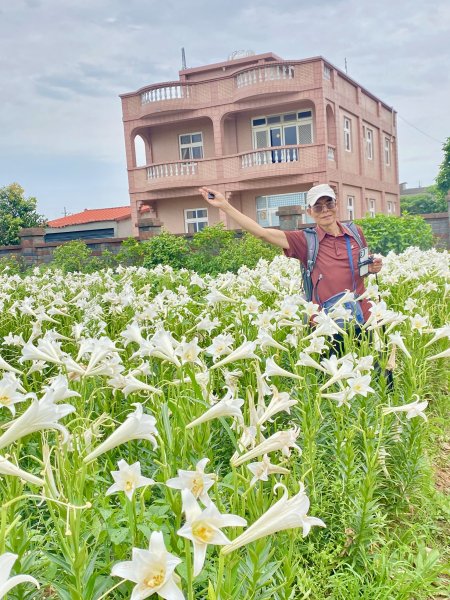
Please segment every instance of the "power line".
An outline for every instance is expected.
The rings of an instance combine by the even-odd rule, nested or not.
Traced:
[[[411,123],[409,122],[400,115],[398,115],[400,119],[404,121],[407,124],[418,131],[424,135],[437,142],[442,146],[444,142],[437,139],[423,131]]]

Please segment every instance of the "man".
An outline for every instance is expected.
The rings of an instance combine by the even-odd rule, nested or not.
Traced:
[[[351,230],[337,220],[337,202],[334,190],[327,183],[313,186],[307,193],[307,214],[316,222],[317,238],[320,246],[314,268],[311,275],[313,286],[313,301],[321,306],[330,298],[346,290],[355,291],[356,297],[364,293],[364,280],[359,274],[358,263],[360,248]],[[224,212],[236,222],[240,227],[266,242],[282,248],[286,256],[299,259],[305,267],[307,259],[307,246],[306,235],[302,230],[292,231],[284,231],[263,227],[231,205],[220,192],[204,187],[199,191],[208,203]],[[382,262],[380,258],[375,258],[369,266],[369,273],[377,273],[381,270]],[[368,319],[370,306],[367,300],[362,300],[361,305],[364,320]],[[353,261],[353,276],[349,256],[350,250]],[[362,231],[358,228],[362,242],[366,245]]]

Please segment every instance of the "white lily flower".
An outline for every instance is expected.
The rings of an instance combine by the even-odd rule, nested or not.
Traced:
[[[202,349],[198,344],[198,340],[199,339],[195,338],[189,342],[183,340],[179,345],[175,351],[175,354],[180,357],[182,364],[189,363],[195,363],[203,365],[202,361],[198,357]]]
[[[359,375],[348,379],[347,382],[350,392],[349,390],[348,400],[352,399],[355,395],[361,395],[366,398],[368,392],[374,393],[374,389],[370,387],[371,379],[370,373],[366,375]]]
[[[15,408],[15,404],[19,403],[31,398],[35,397],[33,393],[24,394],[19,391],[22,387],[20,383],[11,372],[7,372],[0,381],[0,408],[5,407],[9,409],[14,417],[16,412]]]
[[[206,474],[204,471],[206,465],[209,461],[209,458],[204,458],[196,463],[195,471],[178,470],[178,477],[172,478],[166,481],[166,486],[171,488],[180,490],[187,489],[192,493],[195,499],[200,500],[206,505],[209,504],[210,500],[208,494],[209,489],[212,487],[216,479],[216,474]]]
[[[433,338],[424,346],[425,348],[429,346],[438,340],[443,338],[446,337],[450,339],[450,325],[444,325],[443,327],[433,330],[434,334]],[[0,363],[0,367],[1,369],[1,365]]]
[[[38,486],[43,486],[45,482],[41,479],[19,468],[19,467],[12,463],[4,457],[0,455],[0,475],[9,475],[18,477],[23,480]]]
[[[60,431],[63,435],[63,443],[68,442],[69,434],[66,428],[57,421],[62,418],[75,411],[75,407],[67,404],[61,405],[57,405],[50,399],[44,398],[40,400],[33,398],[32,403],[22,415],[10,423],[6,431],[0,438],[0,449],[11,444],[20,438],[40,430],[53,429]]]
[[[435,355],[427,357],[426,360],[427,361],[433,360],[441,358],[446,358],[450,357],[450,347],[445,350]]]
[[[314,368],[323,372],[327,372],[325,368],[323,367],[316,361],[305,351],[300,353],[300,355],[299,359],[296,364],[296,366],[309,366]]]
[[[206,348],[205,352],[213,357],[214,363],[221,356],[225,354],[228,355],[232,352],[232,346],[234,339],[232,335],[228,334],[219,334],[212,340],[212,344],[207,348]]]
[[[350,406],[349,402],[349,398],[351,393],[351,388],[346,388],[334,393],[325,393],[327,394],[322,393],[321,396],[327,398],[337,401],[337,406],[340,407],[344,405]]]
[[[256,425],[261,425],[278,413],[278,412],[285,411],[290,415],[290,407],[297,404],[297,400],[290,397],[287,392],[279,392],[275,385],[271,385],[272,394],[273,394],[269,404],[259,418]]]
[[[237,360],[252,359],[260,360],[260,358],[254,353],[256,348],[256,342],[250,341],[246,341],[233,351],[227,356],[213,365],[210,370],[224,366],[226,364],[237,361]]]
[[[269,347],[273,347],[283,351],[289,351],[286,347],[276,341],[268,332],[263,330],[259,330],[258,335],[256,340],[256,344],[263,350]]]
[[[244,403],[244,400],[240,398],[234,398],[234,396],[230,390],[228,390],[224,397],[199,417],[187,425],[185,429],[188,429],[216,418],[223,417],[232,417],[237,419],[241,423],[243,423],[243,418],[241,408]]]
[[[205,300],[211,305],[219,303],[233,303],[237,301],[235,299],[225,295],[216,289],[213,289],[212,291],[205,296]]]
[[[0,370],[8,371],[17,374],[21,375],[21,371],[15,368],[6,361],[0,356]]]
[[[141,474],[140,461],[130,465],[123,459],[118,461],[119,471],[112,471],[111,474],[115,482],[107,491],[105,495],[110,495],[122,491],[126,494],[130,501],[131,500],[136,489],[149,485],[154,485],[155,481],[151,478],[143,477]]]
[[[407,349],[404,343],[403,338],[400,332],[396,332],[392,334],[389,334],[389,340],[388,344],[397,346],[409,359],[413,358]]]
[[[29,341],[22,349],[22,355],[18,362],[22,363],[28,361],[43,361],[46,363],[52,363],[60,365],[64,365],[64,360],[65,354],[61,351],[60,344],[56,341],[50,341],[44,338],[40,338],[36,347]]]
[[[173,570],[181,563],[181,559],[167,551],[162,533],[154,530],[151,535],[148,550],[133,548],[132,553],[132,560],[120,562],[113,566],[111,575],[136,583],[131,596],[131,600],[143,600],[156,593],[166,600],[184,600],[184,596],[176,582],[179,578]]]
[[[326,527],[325,523],[319,518],[306,516],[311,502],[305,493],[303,485],[300,486],[300,490],[296,495],[289,499],[287,488],[282,484],[275,484],[274,491],[280,486],[283,490],[283,496],[267,511],[255,522],[229,544],[222,549],[221,554],[228,554],[241,547],[259,539],[280,531],[302,527],[303,531],[303,537],[306,537],[310,531],[312,526]]]
[[[417,314],[415,315],[410,317],[411,327],[412,330],[418,330],[421,334],[423,330],[423,329],[429,325],[429,321],[428,317]]]
[[[0,555],[0,598],[4,598],[11,589],[22,583],[31,583],[39,589],[40,586],[37,580],[31,576],[22,574],[10,577],[10,574],[13,566],[19,555],[8,552]]]
[[[142,335],[141,329],[139,325],[135,320],[127,325],[126,329],[121,333],[120,332],[120,337],[125,340],[124,344],[125,348],[129,344],[133,342],[137,343],[140,346],[144,339]]]
[[[67,377],[63,375],[59,375],[52,379],[49,385],[44,387],[45,394],[42,399],[50,400],[55,403],[73,397],[80,397],[79,393],[69,389]]]
[[[264,454],[262,462],[258,462],[252,463],[247,465],[247,468],[253,473],[253,477],[250,483],[251,488],[258,480],[264,481],[268,481],[269,474],[282,474],[287,475],[291,472],[289,470],[280,466],[272,464],[267,454]]]
[[[174,364],[175,366],[180,367],[181,365],[175,353],[175,348],[178,344],[169,331],[163,330],[163,329],[156,332],[150,340],[152,347],[148,355],[160,358],[168,361]]]
[[[325,337],[321,336],[317,336],[319,337],[315,337],[311,338],[310,345],[304,349],[304,352],[310,354],[316,353],[321,354],[325,350],[327,346],[326,347]]]
[[[123,375],[119,374],[112,378],[108,380],[108,384],[112,386],[115,389],[121,390],[126,398],[128,395],[137,391],[146,391],[160,395],[162,395],[162,391],[148,384],[139,380],[131,374]]]
[[[195,327],[198,331],[207,331],[209,335],[210,333],[220,325],[220,320],[216,317],[212,319],[207,315],[201,318]]]
[[[293,378],[299,380],[304,379],[301,376],[286,370],[282,368],[277,364],[273,358],[266,358],[266,367],[264,372],[263,377],[267,379],[274,376],[279,376]]]
[[[419,402],[419,396],[415,395],[416,399],[414,402],[401,406],[383,408],[383,414],[397,413],[402,412],[406,412],[406,418],[411,419],[417,416],[419,416],[427,422],[427,417],[424,412],[423,412],[428,405],[428,401]]]
[[[182,491],[183,507],[186,517],[186,523],[177,533],[182,537],[184,537],[192,541],[194,549],[194,566],[193,573],[195,577],[201,572],[205,559],[208,544],[219,545],[225,545],[231,543],[227,536],[219,529],[222,527],[238,527],[244,526],[248,523],[245,519],[237,515],[220,513],[214,503],[210,502],[204,510],[201,509],[191,492],[186,489]]]
[[[313,319],[317,326],[313,332],[304,339],[312,339],[313,337],[324,336],[332,336],[338,333],[345,335],[345,330],[340,327],[333,319],[330,315],[326,314],[324,311],[320,311]]]
[[[323,385],[320,389],[321,392],[326,389],[339,380],[346,379],[355,375],[354,371],[353,360],[351,356],[347,355],[338,359],[334,354],[328,359],[323,359],[321,363],[328,373],[332,375],[331,379]]]
[[[295,448],[301,456],[301,449],[295,442],[299,434],[299,429],[294,428],[290,430],[278,431],[247,452],[237,458],[233,457],[231,461],[232,466],[236,467],[249,460],[268,453],[281,450],[285,456],[289,457],[291,453],[290,448]]]
[[[135,403],[136,410],[128,415],[125,421],[103,442],[95,449],[84,458],[84,462],[88,463],[104,453],[122,444],[135,439],[145,439],[151,442],[155,450],[157,446],[157,442],[155,438],[158,433],[156,426],[156,419],[151,415],[143,413],[143,406],[139,403]]]

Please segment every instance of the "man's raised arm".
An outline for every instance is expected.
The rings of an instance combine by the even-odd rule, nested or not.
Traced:
[[[257,223],[252,219],[242,213],[228,202],[224,195],[217,191],[203,186],[199,191],[205,200],[211,205],[223,211],[235,221],[241,228],[266,242],[284,249],[290,248],[286,236],[283,231],[269,228],[264,228]],[[213,194],[215,198],[209,198],[207,194]]]

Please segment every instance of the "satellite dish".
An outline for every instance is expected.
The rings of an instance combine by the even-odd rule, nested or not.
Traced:
[[[235,50],[232,54],[228,56],[228,61],[244,58],[250,56],[254,56],[255,54],[256,53],[252,50],[249,49],[245,50]]]

